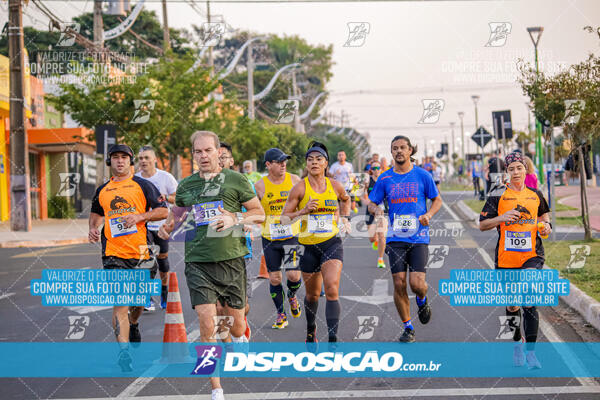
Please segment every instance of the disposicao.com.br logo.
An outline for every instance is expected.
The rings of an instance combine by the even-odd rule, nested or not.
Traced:
[[[348,373],[365,372],[378,372],[427,371],[436,372],[442,364],[431,361],[427,363],[404,363],[402,354],[395,352],[387,352],[379,355],[377,351],[367,351],[366,353],[360,352],[351,352],[347,353],[337,352],[323,352],[319,353],[305,352],[297,354],[286,352],[235,353],[228,353],[225,360],[224,372],[261,372],[280,371],[285,368],[292,369],[297,372],[344,372]]]
[[[241,344],[231,345],[197,346],[198,360],[192,375],[201,375],[211,374],[215,371],[216,363],[220,364],[217,368],[223,376],[271,376],[275,375],[288,376],[373,376],[377,374],[422,373],[439,373],[442,363],[431,359],[419,358],[417,362],[407,362],[407,357],[416,360],[414,357],[404,355],[393,349],[370,349],[365,346],[347,343],[331,346],[325,344],[322,349],[314,348],[309,348],[304,344],[288,344],[287,348],[270,348],[254,343],[246,345]],[[201,371],[207,364],[212,368]],[[210,355],[206,352],[210,346]]]

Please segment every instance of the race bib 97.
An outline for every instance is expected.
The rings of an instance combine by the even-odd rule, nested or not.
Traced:
[[[223,209],[223,201],[216,201],[212,202],[207,202],[193,205],[194,218],[197,226],[208,225],[214,217],[223,214],[218,210],[219,206]]]
[[[126,229],[124,219],[121,215],[118,217],[110,218],[109,223],[111,234],[113,238],[126,235],[129,235],[137,232],[137,227],[138,226],[134,225]]]
[[[334,214],[309,214],[308,225],[308,233],[329,233],[333,231],[333,220]]]
[[[504,247],[505,251],[528,252],[532,250],[532,241],[531,232],[523,232],[509,231],[505,231],[505,245]]]

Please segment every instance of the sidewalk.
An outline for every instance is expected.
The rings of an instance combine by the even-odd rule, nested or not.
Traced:
[[[580,189],[579,185],[574,185],[570,186],[557,186],[555,189],[557,198],[559,203],[576,208],[579,210],[562,211],[557,213],[557,216],[570,217],[570,216],[579,217],[581,216],[581,212]],[[590,224],[593,230],[600,231],[600,187],[586,187],[588,202]]]
[[[73,244],[88,243],[88,219],[49,219],[47,220],[32,220],[32,230],[28,232],[14,232],[10,230],[10,221],[0,222],[0,248],[33,247],[46,247]]]

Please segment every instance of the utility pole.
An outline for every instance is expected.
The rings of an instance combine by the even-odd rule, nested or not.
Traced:
[[[103,34],[103,30],[102,7],[102,0],[94,0],[93,17],[93,38],[95,46],[100,48],[103,47],[103,40],[104,42]]]
[[[163,48],[165,53],[167,52],[170,47],[170,38],[168,21],[167,10],[167,2],[166,0],[162,0],[163,22],[164,27],[163,38]]]
[[[465,159],[465,148],[464,127],[464,121],[463,123],[464,116],[464,112],[460,111],[462,112],[458,112],[458,115],[460,119],[461,125],[461,155],[462,161],[463,173],[465,173],[465,168],[466,164]]]
[[[453,162],[452,154],[453,156],[455,149],[455,139],[454,130],[455,122],[450,122],[451,130],[451,140],[452,146],[450,151],[449,152],[449,158],[450,162]]]
[[[9,0],[9,24],[8,28],[10,71],[10,109],[9,113],[10,121],[10,156],[11,166],[10,170],[11,212],[10,218],[12,231],[31,231],[31,217],[30,198],[27,131],[25,125],[24,75],[25,70],[24,57],[24,44],[22,20],[22,0]]]
[[[214,65],[213,50],[211,45],[208,50],[209,52],[209,66],[210,76],[213,77],[214,75]],[[207,1],[207,21],[210,25],[211,21],[210,2],[210,1]]]
[[[255,119],[254,96],[253,73],[254,69],[253,54],[253,49],[252,42],[249,42],[247,49],[247,77],[248,99],[248,119]]]
[[[298,106],[299,108],[300,100],[299,91],[297,86],[296,75],[296,71],[297,70],[293,69],[292,74],[292,91],[293,99],[298,100]],[[294,128],[296,132],[301,132],[301,129],[299,115],[299,109],[295,110],[294,119]]]

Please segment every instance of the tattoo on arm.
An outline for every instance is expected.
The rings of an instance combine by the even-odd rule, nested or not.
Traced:
[[[120,333],[120,327],[119,320],[117,315],[114,315],[113,318],[114,331],[116,339],[118,340]]]

